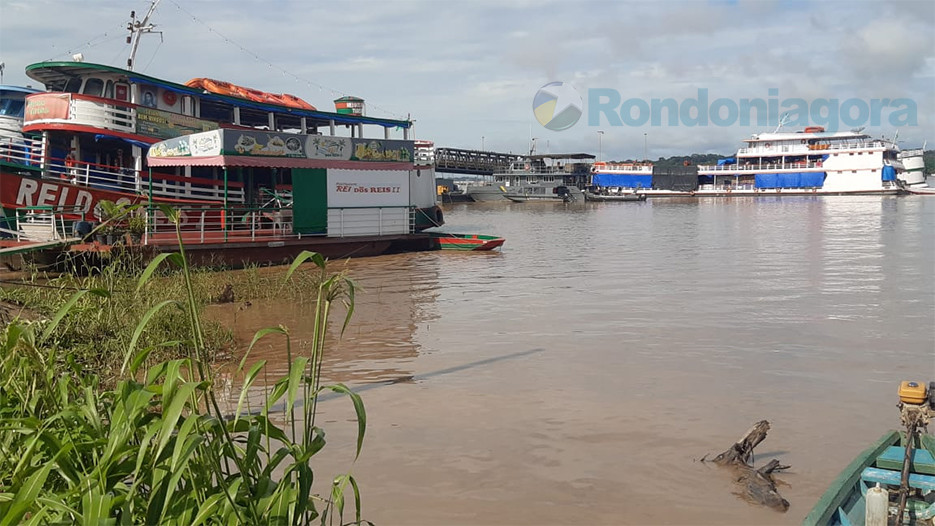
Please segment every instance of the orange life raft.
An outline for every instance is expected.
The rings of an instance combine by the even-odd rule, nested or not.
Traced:
[[[315,107],[298,97],[290,94],[274,94],[236,85],[228,82],[207,78],[194,78],[185,83],[189,87],[205,90],[217,94],[236,97],[261,103],[278,105],[315,111]]]

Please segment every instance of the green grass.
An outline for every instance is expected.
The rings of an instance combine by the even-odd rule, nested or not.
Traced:
[[[318,395],[327,390],[347,395],[358,423],[356,454],[360,454],[366,429],[366,415],[361,398],[342,384],[321,385],[320,376],[328,321],[335,301],[347,306],[342,331],[353,312],[355,284],[343,274],[330,274],[321,255],[304,252],[285,273],[282,286],[295,289],[297,282],[315,282],[312,339],[305,354],[293,353],[288,328],[278,327],[259,330],[238,367],[244,381],[234,413],[222,413],[211,370],[208,333],[202,326],[199,295],[182,247],[181,253],[161,255],[142,272],[132,289],[125,291],[123,277],[99,276],[101,287],[72,290],[62,285],[58,293],[68,297],[46,320],[30,322],[12,321],[0,335],[0,526],[11,524],[335,524],[362,523],[358,484],[350,473],[327,478],[331,489],[324,495],[315,494],[313,461],[326,445],[324,430],[315,423]],[[127,321],[122,296],[139,296],[130,302],[147,306],[131,330],[110,388],[88,359],[93,350],[93,329],[76,327],[78,320],[94,319],[97,331]],[[249,393],[265,368],[265,360],[250,364],[250,350],[264,338],[284,338],[290,365],[288,374],[269,385],[262,407],[251,407]],[[353,519],[344,520],[346,498],[353,498]],[[179,356],[167,360],[153,357],[168,348]],[[166,339],[165,324],[177,324],[171,339]],[[159,275],[168,263],[178,269],[171,274]],[[177,215],[166,209],[166,215],[177,222]]]

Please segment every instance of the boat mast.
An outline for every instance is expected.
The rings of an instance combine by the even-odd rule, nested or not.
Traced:
[[[142,34],[147,33],[159,33],[162,38],[162,31],[154,31],[155,25],[149,24],[149,20],[160,0],[152,0],[151,5],[148,12],[142,20],[137,20],[135,11],[131,11],[131,20],[128,24],[127,29],[130,33],[127,38],[127,44],[132,43],[131,51],[127,63],[127,69],[132,71],[136,54]]]

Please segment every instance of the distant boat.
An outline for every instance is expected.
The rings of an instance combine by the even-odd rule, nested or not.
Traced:
[[[638,188],[649,197],[769,197],[797,195],[898,194],[909,181],[922,182],[921,173],[905,174],[905,161],[916,162],[915,155],[902,154],[892,139],[875,139],[860,131],[827,131],[821,126],[809,126],[797,131],[777,131],[755,134],[746,140],[734,157],[719,160],[715,165],[695,165],[687,161],[680,166],[651,165],[647,163],[595,163],[591,184],[605,187]]]
[[[505,239],[497,236],[488,235],[472,234],[442,233],[431,233],[437,240],[438,248],[442,250],[475,251],[488,251],[500,247],[504,244]]]
[[[0,140],[5,142],[10,141],[21,143],[17,140],[23,138],[22,128],[24,120],[25,110],[25,99],[28,95],[41,92],[33,88],[5,85],[0,85]]]
[[[549,154],[536,154],[531,151],[530,155],[523,156],[509,166],[507,170],[494,174],[495,183],[501,185],[506,199],[517,202],[539,201],[584,202],[584,195],[582,190],[589,182],[594,155],[583,153]]]
[[[930,524],[935,514],[935,501],[932,497],[935,486],[935,436],[915,430],[924,430],[935,411],[935,382],[930,383],[927,390],[924,383],[903,382],[899,389],[902,419],[907,425],[907,431],[888,431],[878,441],[858,455],[831,484],[802,523],[807,526],[822,525],[895,524],[890,520],[903,509],[905,515],[894,523],[902,525],[907,517],[910,524]]]
[[[504,196],[509,200],[515,202],[528,202],[532,201],[541,202],[583,202],[585,198],[584,192],[580,189],[576,187],[563,185],[559,186],[541,185],[528,183],[508,191]]]
[[[630,202],[646,201],[647,197],[646,195],[638,192],[614,193],[597,193],[589,191],[584,191],[585,201],[607,201]]]

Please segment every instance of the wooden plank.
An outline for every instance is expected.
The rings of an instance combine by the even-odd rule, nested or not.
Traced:
[[[898,487],[901,483],[901,472],[899,471],[867,467],[862,471],[861,478],[866,482],[892,485]],[[935,491],[935,477],[928,475],[913,473],[909,473],[909,486],[926,491]]]
[[[67,238],[69,239],[41,242],[24,242],[18,245],[0,248],[0,255],[12,255],[44,250],[60,246],[64,246],[76,243],[81,240],[77,238]]]
[[[884,451],[877,459],[876,464],[878,468],[898,470],[902,469],[905,454],[905,447],[891,446]],[[914,472],[935,475],[935,459],[929,451],[925,449],[913,449],[910,470]]]
[[[870,465],[886,448],[899,443],[900,435],[899,431],[890,431],[882,436],[878,441],[858,455],[839,475],[829,486],[829,487],[812,509],[803,522],[804,526],[824,525],[829,524],[832,518],[839,508],[853,491],[857,491],[857,485],[863,468]]]

